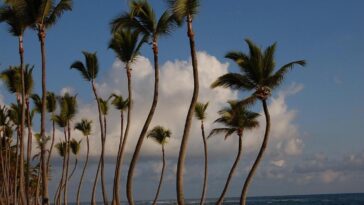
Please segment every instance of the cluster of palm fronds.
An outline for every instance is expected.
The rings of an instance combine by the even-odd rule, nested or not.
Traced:
[[[199,79],[193,27],[193,21],[199,7],[200,0],[166,0],[169,7],[158,17],[147,0],[132,0],[128,10],[111,21],[111,39],[108,46],[114,51],[118,59],[124,63],[128,85],[128,95],[126,99],[119,95],[113,94],[107,99],[100,98],[95,83],[99,69],[98,59],[96,53],[83,51],[84,61],[76,61],[70,65],[71,69],[77,70],[90,86],[98,109],[98,122],[100,129],[101,152],[90,200],[92,204],[96,204],[96,189],[99,177],[101,177],[103,204],[109,204],[109,198],[106,190],[104,169],[107,134],[107,117],[109,109],[109,101],[120,113],[120,141],[117,155],[111,204],[115,205],[120,204],[120,175],[131,124],[133,107],[132,65],[140,53],[141,47],[147,43],[151,44],[154,60],[154,94],[151,107],[140,134],[130,162],[126,184],[126,193],[129,204],[134,205],[133,190],[133,175],[145,137],[151,138],[161,145],[163,165],[159,184],[153,204],[157,202],[165,168],[165,146],[172,133],[159,125],[150,130],[149,126],[152,120],[158,103],[159,85],[159,41],[161,37],[171,34],[174,29],[186,22],[191,55],[194,88],[183,130],[177,168],[176,184],[178,204],[185,204],[183,173],[193,115],[200,120],[204,152],[204,172],[203,187],[200,204],[204,204],[207,188],[207,137],[223,133],[226,138],[236,133],[239,139],[239,147],[237,155],[217,204],[222,204],[231,179],[241,157],[243,145],[242,140],[245,131],[259,126],[257,119],[258,114],[249,110],[249,106],[258,101],[262,102],[266,123],[264,139],[258,155],[245,181],[241,196],[241,204],[245,204],[247,189],[267,147],[270,127],[270,118],[267,102],[272,90],[280,84],[288,70],[295,65],[306,65],[304,60],[291,62],[275,71],[274,55],[277,44],[271,45],[263,51],[250,40],[246,40],[250,53],[230,52],[225,57],[234,61],[241,68],[241,73],[229,73],[222,76],[212,83],[211,88],[220,86],[243,91],[253,91],[247,99],[228,100],[228,106],[219,111],[220,117],[215,121],[225,126],[213,129],[206,137],[204,121],[208,104],[198,103],[199,89]],[[55,204],[68,204],[68,185],[76,169],[78,162],[78,155],[82,141],[75,140],[72,136],[72,130],[77,129],[86,137],[87,153],[76,196],[78,205],[80,201],[80,192],[89,157],[89,137],[92,132],[92,121],[85,119],[75,123],[73,121],[77,113],[77,98],[67,93],[60,97],[51,92],[47,92],[46,75],[46,54],[45,47],[47,30],[57,22],[64,12],[72,9],[72,0],[61,0],[57,3],[53,0],[6,0],[0,9],[0,21],[8,24],[10,33],[18,38],[20,65],[11,67],[1,72],[1,78],[10,92],[15,94],[16,102],[10,105],[1,105],[0,114],[0,181],[0,204],[49,204],[51,199],[48,192],[48,183],[50,176],[51,157],[55,146],[62,159],[62,167],[60,180],[53,198]],[[41,48],[42,88],[41,95],[32,93],[33,83],[32,73],[33,67],[24,63],[23,33],[28,29],[33,29],[38,36]],[[40,132],[33,134],[33,115],[40,113]],[[46,120],[52,121],[51,136],[46,136]],[[63,136],[55,136],[56,124],[63,132]],[[32,151],[32,142],[35,138],[37,143],[37,151]],[[74,167],[70,169],[71,153],[74,157]],[[32,98],[33,104],[29,104]]]

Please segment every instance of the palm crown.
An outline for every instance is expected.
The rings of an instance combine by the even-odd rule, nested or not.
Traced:
[[[263,51],[249,39],[246,39],[249,49],[249,54],[237,51],[232,51],[227,53],[225,57],[234,61],[239,67],[242,73],[229,73],[219,77],[210,87],[216,87],[220,86],[225,87],[230,87],[234,89],[249,90],[255,90],[255,95],[253,96],[261,99],[265,99],[271,94],[271,90],[279,86],[284,78],[286,73],[296,65],[304,66],[307,63],[303,60],[294,61],[286,64],[281,67],[275,72],[275,66],[276,66],[274,58],[276,47],[276,43],[269,46]]]
[[[21,69],[20,67],[16,67],[10,66],[9,68],[3,71],[0,75],[0,77],[3,81],[10,92],[13,93],[21,94],[22,89],[21,82]],[[32,75],[33,70],[34,66],[27,65],[25,66],[24,75],[24,80],[25,94],[28,95],[32,92],[33,87],[34,83]]]
[[[76,123],[75,125],[75,129],[80,131],[85,136],[89,136],[91,134],[92,130],[92,122],[91,120],[83,119],[82,118],[81,122]]]
[[[170,6],[170,7],[174,14],[177,19],[178,19],[179,23],[180,23],[184,22],[182,20],[184,17],[191,16],[192,19],[198,12],[198,9],[200,5],[200,0],[167,0]]]
[[[195,108],[195,116],[197,119],[202,121],[206,119],[206,110],[208,106],[209,102],[208,102],[204,104],[200,102],[197,102]]]
[[[70,68],[72,69],[73,68],[79,71],[83,78],[87,81],[92,81],[95,79],[96,79],[99,69],[98,59],[96,53],[92,53],[85,51],[82,52],[85,58],[85,65],[84,63],[80,61],[76,61],[72,64]]]
[[[148,133],[147,137],[152,139],[158,143],[162,145],[166,144],[171,136],[171,131],[161,126],[156,126]]]
[[[258,113],[253,112],[246,109],[247,108],[238,102],[238,101],[233,100],[228,102],[229,106],[222,109],[218,112],[220,116],[219,118],[214,121],[225,125],[227,127],[225,128],[217,128],[213,129],[209,135],[210,138],[213,135],[221,133],[225,133],[225,139],[235,132],[237,132],[239,135],[242,134],[243,130],[255,128],[259,126],[259,123],[257,119],[259,115]]]
[[[77,101],[76,96],[72,96],[68,93],[66,93],[62,96],[58,97],[58,99],[60,107],[60,116],[68,121],[72,119],[76,115],[77,111]]]
[[[127,100],[126,98],[125,101],[121,95],[113,94],[109,97],[109,99],[113,98],[113,100],[111,102],[112,106],[113,104],[114,106],[117,110],[123,111],[128,108],[129,102],[128,98]]]
[[[10,33],[15,36],[22,36],[27,27],[31,25],[31,24],[26,7],[27,3],[23,0],[13,0],[11,1],[7,1],[6,4],[1,7],[0,8],[0,22],[5,22],[8,24]]]

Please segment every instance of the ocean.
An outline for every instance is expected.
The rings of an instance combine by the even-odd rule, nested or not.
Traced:
[[[306,195],[284,196],[278,196],[256,197],[252,197],[248,198],[247,203],[249,205],[364,205],[364,192],[359,194],[333,194],[311,195]],[[239,204],[239,198],[226,198],[224,202],[225,205],[235,205]],[[160,200],[157,204],[166,205],[172,205],[176,204],[176,200]],[[206,205],[214,205],[217,199],[206,199]],[[199,200],[186,200],[187,204],[192,205],[199,204]],[[152,201],[140,201],[135,204],[140,205],[148,205],[152,204]]]

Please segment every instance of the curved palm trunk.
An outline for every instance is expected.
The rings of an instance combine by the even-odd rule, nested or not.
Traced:
[[[103,146],[102,150],[101,165],[101,177],[102,191],[104,202],[105,205],[108,205],[108,197],[105,182],[106,181],[105,178],[104,172],[105,150],[106,138],[107,128],[106,117],[104,114],[104,133],[102,146]]]
[[[77,157],[76,155],[75,162],[75,163],[71,173],[69,177],[68,176],[68,180],[69,182],[72,177],[77,167],[78,161]]]
[[[29,99],[27,98],[25,99],[26,103],[26,112],[27,116],[28,132],[27,152],[27,165],[26,184],[26,191],[27,203],[30,204],[30,197],[31,199],[29,187],[30,185],[30,164],[31,158],[32,140],[32,132],[31,121],[30,110]]]
[[[159,184],[157,190],[156,195],[153,202],[153,205],[156,205],[157,200],[160,192],[160,190],[162,183],[164,174],[165,166],[165,154],[164,145],[162,145],[162,160],[163,162],[161,174]]]
[[[260,149],[257,157],[245,181],[242,192],[240,200],[240,204],[242,205],[246,205],[246,201],[247,191],[249,185],[252,179],[261,160],[266,149],[268,142],[269,138],[270,124],[270,116],[266,100],[262,100],[262,103],[265,116],[266,120],[266,127],[263,142]]]
[[[68,121],[67,123],[68,135],[66,143],[66,166],[64,182],[64,205],[67,205],[68,203],[68,179],[69,179],[68,175],[69,171],[70,157],[70,142],[71,136],[70,125]]]
[[[235,160],[233,165],[228,176],[227,180],[222,193],[221,194],[216,204],[219,205],[221,205],[222,204],[227,191],[229,185],[234,173],[240,159],[242,150],[242,136],[243,135],[239,134],[239,148],[238,153]]]
[[[55,139],[55,123],[56,122],[52,121],[52,139],[50,148],[49,153],[47,160],[47,172],[49,172],[50,161],[52,152],[53,150]]]
[[[133,176],[136,163],[139,157],[140,151],[145,137],[149,126],[154,114],[157,105],[159,92],[158,90],[159,84],[159,72],[158,51],[158,45],[156,37],[154,37],[153,40],[154,65],[155,71],[155,72],[154,95],[152,105],[139,137],[129,168],[128,172],[127,181],[127,185],[126,189],[127,193],[127,198],[130,205],[134,205],[133,192]]]
[[[100,106],[99,99],[94,82],[92,79],[91,83],[93,92],[96,99],[99,116],[99,120],[101,136],[102,149],[102,153],[101,153],[99,162],[95,178],[94,182],[93,187],[92,193],[91,200],[92,205],[96,205],[96,200],[95,196],[96,192],[96,186],[97,184],[100,171],[101,162],[102,158],[103,148],[104,150],[103,142],[104,136],[103,138],[104,133],[104,129],[102,120],[102,116]],[[104,200],[105,202],[105,197]]]
[[[184,201],[183,180],[183,174],[185,160],[186,156],[188,141],[191,125],[192,118],[197,100],[198,98],[199,88],[198,69],[196,52],[195,48],[194,33],[192,27],[192,16],[189,15],[187,18],[188,35],[190,44],[191,55],[193,71],[194,85],[193,95],[191,101],[189,109],[186,118],[185,123],[179,155],[178,159],[177,170],[177,201],[179,205],[184,205]]]
[[[22,86],[21,95],[21,115],[20,136],[20,165],[19,169],[20,173],[19,182],[19,187],[21,203],[24,204],[29,204],[29,199],[30,197],[28,196],[29,188],[28,184],[29,178],[29,167],[26,174],[27,179],[24,187],[24,135],[25,113],[25,91],[24,70],[24,57],[23,40],[23,36],[19,36],[19,50],[21,65],[20,64],[21,70],[21,88]]]
[[[121,128],[120,133],[120,139],[119,146],[118,150],[117,159],[114,176],[113,192],[112,205],[116,205],[120,204],[119,187],[120,175],[120,171],[121,159],[120,161],[121,150],[123,142],[123,130],[124,132],[123,125],[123,113],[121,110],[120,123]]]
[[[38,36],[41,46],[42,71],[42,99],[41,120],[41,130],[40,132],[42,141],[46,141],[45,130],[46,121],[45,123],[46,118],[45,113],[46,115],[46,64],[45,37],[46,35],[44,25],[40,25],[40,27],[38,31]],[[48,205],[49,203],[48,188],[48,180],[47,165],[45,161],[46,151],[45,147],[43,144],[41,147],[41,156],[42,178],[42,204],[44,205]]]
[[[88,163],[89,155],[89,140],[88,136],[86,136],[87,148],[87,152],[86,159],[82,173],[78,187],[77,191],[77,195],[76,200],[77,205],[80,205],[80,192],[83,180],[83,179],[86,169]]]
[[[115,174],[114,187],[115,188],[114,192],[115,200],[113,198],[113,205],[117,205],[120,204],[121,199],[119,193],[120,193],[119,188],[120,178],[120,174],[122,166],[124,153],[125,148],[128,137],[129,130],[131,122],[131,114],[133,101],[132,96],[132,86],[131,71],[130,66],[127,62],[126,67],[126,68],[128,83],[128,101],[129,99],[126,127],[124,135],[124,139],[122,140],[122,127],[121,130],[121,137],[120,141],[122,141],[121,147],[119,146],[120,151],[119,149],[118,155],[119,153],[117,164],[117,170],[114,171],[118,172]]]
[[[201,198],[200,203],[200,205],[202,205],[204,204],[207,187],[207,183],[208,169],[208,160],[207,156],[208,156],[207,148],[207,144],[205,135],[204,124],[202,120],[201,123],[201,129],[203,141],[204,147],[204,176],[203,189]]]

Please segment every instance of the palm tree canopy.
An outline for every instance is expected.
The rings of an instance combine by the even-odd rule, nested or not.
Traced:
[[[29,14],[34,24],[33,26],[38,29],[41,26],[45,28],[49,28],[55,24],[65,11],[71,11],[72,9],[72,0],[60,0],[57,5],[54,0],[27,0],[29,9]]]
[[[75,128],[74,129],[78,130],[85,136],[89,136],[91,134],[92,130],[92,122],[91,120],[83,119],[81,121],[75,124]]]
[[[9,91],[9,92],[14,93],[20,94],[22,90],[21,81],[21,68],[18,66],[10,66],[9,68],[5,70],[0,74],[0,78],[2,79],[6,86]],[[30,95],[33,89],[34,83],[32,74],[34,67],[27,64],[25,67],[24,74],[25,95]]]
[[[70,142],[70,146],[72,154],[77,155],[78,155],[78,154],[80,150],[81,141],[82,140],[78,141],[74,139],[73,138]]]
[[[111,48],[116,54],[120,61],[124,62],[125,63],[130,63],[134,61],[140,53],[140,49],[145,42],[147,41],[147,37],[144,35],[140,40],[139,36],[140,32],[135,30],[136,31],[132,31],[129,29],[120,29],[116,31],[113,34],[112,38],[109,43],[109,48]]]
[[[59,127],[64,128],[67,126],[67,120],[65,116],[60,114],[58,115],[52,115],[51,120],[55,122]]]
[[[269,46],[263,51],[249,39],[246,39],[249,49],[249,53],[247,54],[237,51],[232,51],[227,53],[225,57],[232,60],[239,66],[241,73],[229,73],[219,77],[211,86],[212,88],[220,86],[225,87],[229,87],[234,89],[249,90],[256,90],[257,97],[267,97],[265,96],[259,96],[262,95],[269,95],[271,90],[279,86],[283,80],[287,72],[292,69],[296,65],[306,66],[306,61],[304,60],[293,61],[284,65],[275,71],[276,64],[274,59],[275,55],[276,47],[276,43]]]
[[[171,136],[171,131],[161,126],[156,126],[148,133],[147,137],[152,139],[158,143],[162,145],[166,144]]]
[[[60,107],[60,116],[68,121],[72,119],[73,119],[77,112],[77,103],[76,94],[75,96],[71,96],[69,93],[65,93],[64,95],[58,98],[59,103]]]
[[[178,19],[179,23],[182,23],[184,18],[188,16],[194,17],[198,12],[198,11],[200,4],[200,0],[167,0],[173,13],[176,17]]]
[[[148,37],[155,38],[155,40],[158,36],[170,34],[172,30],[176,27],[177,24],[175,16],[168,11],[163,12],[163,13],[157,21],[156,14],[151,6],[148,1],[144,0],[134,0],[130,2],[129,7],[130,11],[122,13],[122,14],[111,21],[111,30],[114,32],[121,29],[128,28],[134,29]]]
[[[36,133],[34,136],[36,140],[38,148],[42,147],[42,146],[46,145],[51,138],[50,136],[46,136],[45,140],[43,140],[40,134],[41,133]]]
[[[71,70],[73,68],[79,71],[83,78],[87,81],[91,81],[95,79],[96,79],[99,70],[99,66],[98,59],[96,53],[92,53],[85,51],[82,52],[85,58],[85,64],[80,61],[76,61],[70,66]]]
[[[229,136],[235,132],[241,132],[244,130],[251,129],[255,128],[259,126],[259,123],[257,119],[259,115],[260,114],[247,110],[247,108],[238,101],[234,100],[230,101],[228,101],[229,106],[222,109],[218,112],[220,116],[219,118],[214,121],[222,124],[226,126],[225,128],[217,128],[213,129],[209,135],[209,137],[221,133],[225,133],[225,139]]]
[[[46,101],[46,105],[47,111],[48,113],[52,113],[55,112],[55,111],[57,107],[57,99],[55,93],[51,92],[47,92]]]
[[[9,118],[12,122],[14,125],[19,126],[21,122],[21,105],[19,105],[12,103],[10,106],[8,113]]]
[[[67,151],[66,147],[67,145],[67,143],[66,142],[62,142],[62,141],[58,143],[55,145],[55,149],[56,148],[58,152],[61,157],[64,157]]]
[[[112,98],[114,99],[111,101],[111,103],[116,109],[121,111],[121,112],[126,110],[127,109],[129,104],[129,100],[127,99],[124,100],[122,96],[121,95],[113,94],[109,97],[109,99]]]
[[[2,128],[4,126],[8,125],[9,121],[9,109],[4,105],[2,106],[0,106],[0,127]]]
[[[5,1],[5,5],[1,6],[0,9],[0,23],[4,22],[8,25],[9,29],[8,29],[11,34],[18,37],[23,35],[27,27],[31,25],[31,22],[26,9],[27,9],[27,5],[26,1],[22,0],[12,0],[10,1]]]
[[[108,113],[109,108],[108,103],[108,102],[110,98],[106,100],[105,100],[101,98],[99,98],[100,108],[101,112],[103,115],[107,115]]]
[[[206,119],[206,110],[208,106],[209,102],[205,103],[206,104],[199,102],[197,102],[195,106],[195,113],[194,113],[196,118],[201,121]]]
[[[41,113],[42,103],[42,101],[39,95],[37,94],[33,94],[32,93],[31,98],[33,101],[34,106],[34,110],[38,113]]]

